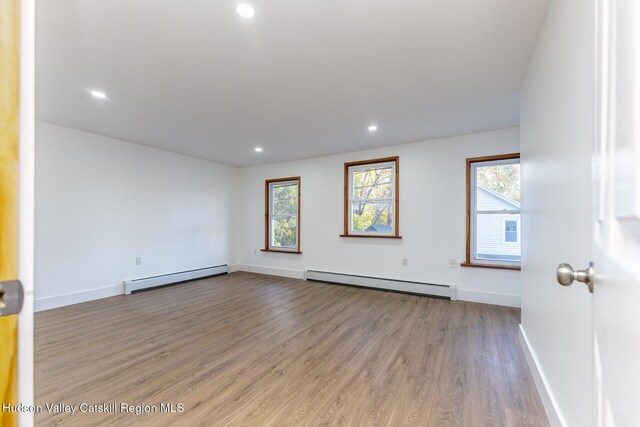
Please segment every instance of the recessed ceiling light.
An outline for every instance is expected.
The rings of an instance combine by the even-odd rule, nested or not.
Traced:
[[[255,13],[254,9],[250,4],[246,3],[241,3],[237,5],[236,10],[239,15],[245,18],[250,18],[254,17]]]
[[[95,90],[93,90],[90,92],[92,96],[97,97],[95,98],[103,99],[107,98],[107,95],[103,92]]]
[[[263,151],[264,150],[260,147],[256,147],[255,146],[254,151],[259,153]]]
[[[378,130],[378,126],[376,125],[370,125],[368,128],[369,132],[374,132]]]

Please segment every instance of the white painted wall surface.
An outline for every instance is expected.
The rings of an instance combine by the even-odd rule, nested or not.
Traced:
[[[459,299],[516,306],[520,305],[520,272],[459,267],[465,256],[466,158],[519,151],[519,128],[500,130],[337,155],[245,168],[241,169],[241,211],[238,215],[238,269],[301,277],[304,270],[310,269],[452,285],[457,286]],[[376,158],[390,155],[400,155],[400,240],[385,239],[340,238],[343,228],[343,162]],[[301,175],[301,255],[259,252],[264,245],[264,179]],[[449,259],[456,259],[456,268],[449,268]],[[402,258],[408,258],[408,267],[402,267]]]
[[[238,169],[232,167],[37,121],[36,134],[36,309],[43,309],[122,293],[123,280],[231,263],[232,247],[233,213]],[[139,256],[143,258],[142,265],[137,266],[134,259]]]
[[[555,424],[579,427],[592,425],[592,298],[584,285],[578,283],[566,289],[556,283],[555,272],[558,263],[567,262],[579,269],[586,268],[590,260],[591,236],[591,155],[593,139],[594,83],[594,0],[559,0],[552,2],[523,86],[521,108],[521,133],[523,249],[522,274],[522,327],[542,378],[546,380],[547,390],[542,390],[543,402],[547,391],[552,408],[547,407]]]

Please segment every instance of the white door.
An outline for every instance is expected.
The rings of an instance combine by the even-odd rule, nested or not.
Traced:
[[[640,422],[640,181],[640,2],[636,0],[601,0],[598,13],[600,47],[598,88],[599,96],[597,119],[597,141],[594,153],[595,225],[593,256],[596,271],[593,303],[594,319],[595,411],[597,426],[637,426]]]

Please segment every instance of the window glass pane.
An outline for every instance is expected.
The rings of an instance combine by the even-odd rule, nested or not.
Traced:
[[[393,232],[392,225],[392,202],[391,200],[384,202],[352,202],[352,231],[357,232],[376,232],[389,233]]]
[[[477,166],[476,171],[476,211],[497,210],[520,210],[520,163],[511,163],[505,164],[481,166]]]
[[[365,170],[357,170],[353,172],[353,177],[352,181],[353,189],[352,195],[353,199],[383,199],[392,197],[392,166],[376,168]]]
[[[297,216],[291,216],[289,217],[274,217],[272,221],[272,238],[271,245],[272,247],[295,248],[297,245]]]
[[[272,197],[273,209],[272,214],[277,215],[296,215],[298,208],[298,184],[288,184],[284,185],[280,184],[281,185],[273,185],[272,190]]]
[[[477,214],[475,223],[476,229],[476,259],[487,260],[512,261],[521,261],[521,246],[517,238],[517,223],[520,218],[520,214],[511,214],[493,213],[491,214]],[[514,240],[507,240],[507,233],[513,233]]]

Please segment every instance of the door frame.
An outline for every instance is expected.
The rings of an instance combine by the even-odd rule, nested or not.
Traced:
[[[20,0],[20,55],[19,160],[19,276],[25,292],[23,307],[18,319],[19,326],[18,337],[18,401],[25,405],[34,405],[34,303],[34,259],[35,237],[34,227],[35,207],[35,0]],[[34,414],[30,412],[21,412],[18,417],[19,427],[32,426],[34,422]]]

